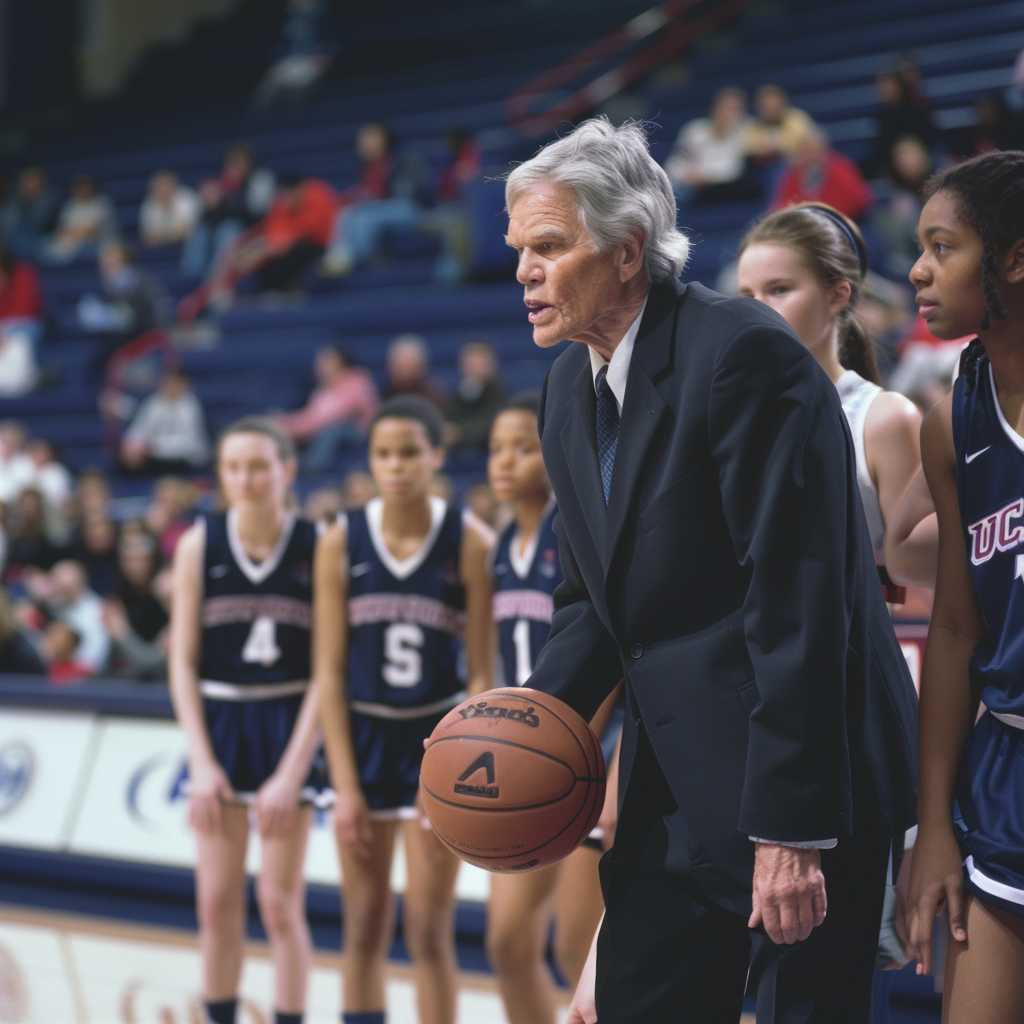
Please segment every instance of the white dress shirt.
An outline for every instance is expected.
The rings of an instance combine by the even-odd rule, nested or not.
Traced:
[[[620,416],[623,408],[630,364],[635,346],[636,340],[647,302],[646,297],[638,314],[613,352],[611,360],[607,361],[591,346],[589,350],[592,371],[596,389],[597,377],[603,367],[608,367],[606,379],[618,405]],[[838,839],[787,842],[750,836],[752,842],[769,843],[803,849],[831,849],[838,845]]]

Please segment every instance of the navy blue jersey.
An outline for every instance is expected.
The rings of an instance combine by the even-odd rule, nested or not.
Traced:
[[[247,556],[237,536],[232,512],[206,517],[199,675],[203,684],[210,681],[241,687],[267,687],[275,684],[309,682],[310,662],[313,559],[317,534],[313,523],[296,518],[286,524],[276,548],[265,561],[256,564]]]
[[[428,711],[447,702],[453,705],[465,689],[460,662],[460,642],[464,630],[466,599],[460,572],[463,525],[462,510],[437,498],[431,498],[432,528],[418,553],[400,563],[387,549],[381,531],[382,503],[379,498],[347,514],[347,551],[349,564],[347,686],[351,707],[366,713],[386,714],[388,709]]]
[[[515,549],[517,528],[514,522],[502,532],[495,550],[493,616],[498,628],[499,648],[505,685],[523,685],[531,675],[536,658],[548,635],[553,612],[553,593],[562,578],[553,523],[556,510],[552,507],[542,519],[533,548],[520,557]]]
[[[971,663],[972,682],[980,689],[982,702],[996,714],[1024,715],[1024,439],[1008,424],[996,399],[995,384],[989,360],[984,356],[977,365],[976,385],[970,389],[962,377],[955,384],[952,409],[958,495],[974,595],[984,626],[984,634],[975,651]]]

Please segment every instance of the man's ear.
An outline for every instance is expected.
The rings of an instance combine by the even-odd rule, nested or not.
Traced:
[[[1004,272],[1008,283],[1016,285],[1024,282],[1024,239],[1020,239],[1011,246],[1004,262]]]
[[[630,234],[619,249],[619,264],[618,268],[621,283],[626,283],[632,279],[644,269],[645,235],[640,231],[635,231]]]

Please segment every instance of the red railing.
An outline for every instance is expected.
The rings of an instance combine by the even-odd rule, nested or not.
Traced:
[[[536,136],[547,134],[561,122],[575,120],[624,90],[663,63],[679,55],[704,34],[722,26],[736,16],[744,6],[744,0],[725,0],[709,4],[694,0],[666,0],[631,19],[622,26],[563,63],[536,76],[515,92],[507,101],[506,112],[509,123],[525,135]],[[546,109],[536,110],[553,91],[583,76],[589,68],[619,52],[638,44],[645,46],[619,65],[601,73]]]

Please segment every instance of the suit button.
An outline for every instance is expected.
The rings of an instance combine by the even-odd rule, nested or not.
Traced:
[[[634,643],[631,648],[630,652],[632,660],[639,660],[644,655],[644,649],[643,645],[639,643]]]

